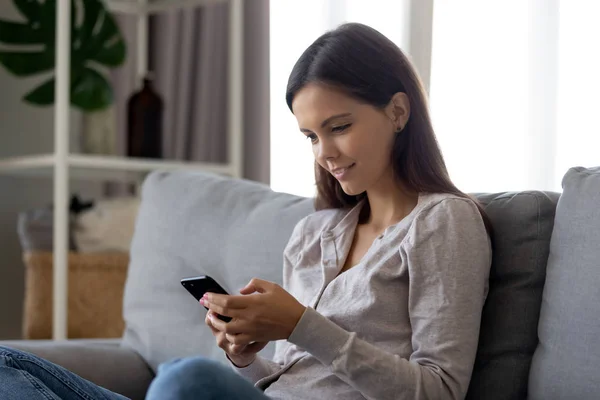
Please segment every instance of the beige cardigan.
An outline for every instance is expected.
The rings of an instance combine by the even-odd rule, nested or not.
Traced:
[[[284,253],[283,287],[308,308],[287,341],[278,341],[273,362],[260,357],[247,368],[234,368],[273,399],[307,400],[356,399],[463,399],[467,391],[476,354],[482,308],[487,294],[491,254],[491,246],[480,214],[472,201],[449,194],[421,194],[414,210],[398,224],[390,227],[374,242],[359,264],[338,276],[350,248],[362,203],[350,210],[323,210],[310,215],[297,224]]]

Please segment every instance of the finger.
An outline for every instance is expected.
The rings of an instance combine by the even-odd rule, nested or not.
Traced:
[[[205,317],[205,322],[208,327],[210,328],[213,333],[214,334],[216,334],[220,332],[213,326],[212,322],[212,318],[213,317],[210,310]]]
[[[218,306],[230,310],[243,310],[247,308],[251,302],[253,301],[246,296],[237,296],[225,295],[213,293],[206,293],[202,299],[201,303],[208,308],[213,309],[211,306]],[[220,312],[217,313],[221,314]]]
[[[245,295],[250,294],[256,292],[263,293],[267,291],[268,289],[272,284],[271,282],[265,281],[257,278],[253,278],[245,287],[240,290],[240,293]]]
[[[249,284],[244,287],[245,288],[240,289],[240,294],[244,295],[248,295],[254,293],[256,293],[256,291],[253,286],[249,286]]]
[[[217,315],[225,316],[233,318],[237,318],[237,317],[242,314],[237,311],[214,304],[205,302],[204,304],[205,304],[212,313],[211,315],[218,318]]]
[[[210,324],[213,328],[216,328],[213,323],[213,322],[216,318],[218,321],[218,314],[213,311],[209,310],[208,309],[207,316],[209,318]]]
[[[246,346],[245,345],[235,344],[230,344],[229,351],[231,354],[236,355],[240,355],[246,348]]]
[[[252,343],[253,341],[251,336],[247,334],[236,334],[238,335],[225,334],[225,337],[227,341],[233,344],[238,345],[246,346]]]
[[[218,347],[227,352],[230,349],[231,343],[226,339],[225,334],[221,333],[219,333],[216,337],[217,345]]]
[[[211,327],[208,329],[210,329],[212,334],[213,334],[213,336],[217,337],[218,335],[223,334],[223,333]]]
[[[240,290],[240,293],[243,295],[248,295],[257,292],[256,288],[255,288],[253,283],[254,279],[252,279],[247,285]]]
[[[211,320],[211,325],[216,329],[221,332],[232,334],[236,334],[244,332],[245,323],[237,319],[234,319],[229,322],[223,321],[216,316],[214,312],[209,317]]]

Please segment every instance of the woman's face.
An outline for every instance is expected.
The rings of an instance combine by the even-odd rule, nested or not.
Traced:
[[[295,95],[292,106],[301,131],[311,143],[315,158],[319,165],[330,173],[339,181],[344,192],[349,195],[356,195],[383,185],[393,184],[394,176],[391,163],[391,150],[397,130],[405,125],[408,118],[408,99],[404,93],[397,93],[388,106],[381,109],[362,103],[347,95],[343,91],[324,85],[308,84]]]

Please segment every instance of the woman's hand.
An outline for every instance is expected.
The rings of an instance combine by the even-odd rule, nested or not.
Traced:
[[[266,342],[283,339],[288,339],[295,328],[306,308],[291,295],[277,284],[259,279],[252,279],[249,284],[240,291],[243,296],[233,296],[208,293],[201,299],[201,303],[212,311],[211,324],[216,330],[225,333],[225,339],[230,343],[236,345],[248,345],[254,342]],[[219,320],[214,314],[233,317],[229,323]]]
[[[227,340],[225,332],[219,331],[212,323],[213,320],[218,320],[217,316],[213,311],[208,311],[205,321],[206,324],[211,330],[216,339],[217,345],[220,348],[225,351],[228,357],[237,367],[242,368],[247,366],[254,362],[257,353],[261,351],[269,342],[257,342],[247,345],[233,344]]]

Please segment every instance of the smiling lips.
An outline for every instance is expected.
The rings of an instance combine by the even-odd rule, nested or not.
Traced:
[[[334,177],[339,180],[343,180],[347,175],[349,171],[355,164],[356,163],[352,163],[352,164],[346,167],[341,167],[332,169],[331,172]]]

